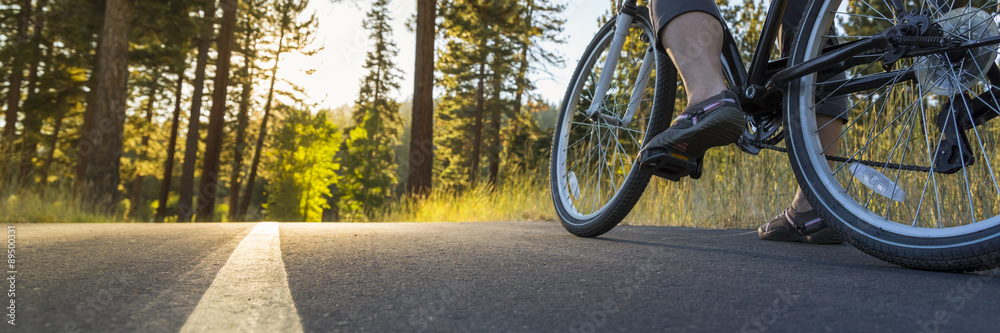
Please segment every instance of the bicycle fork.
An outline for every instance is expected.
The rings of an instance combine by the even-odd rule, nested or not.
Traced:
[[[634,3],[624,5],[621,13],[617,16],[614,35],[599,79],[597,84],[594,98],[590,106],[586,111],[586,115],[592,119],[599,117],[614,126],[623,126],[629,124],[642,101],[651,71],[655,52],[653,47],[648,48],[642,61],[636,82],[632,90],[626,114],[620,118],[616,115],[601,114],[599,109],[603,107],[603,102],[609,89],[628,34],[637,11]]]

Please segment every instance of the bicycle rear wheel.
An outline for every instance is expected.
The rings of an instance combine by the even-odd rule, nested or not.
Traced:
[[[554,133],[550,171],[550,190],[556,211],[563,226],[576,236],[591,237],[600,235],[614,228],[631,210],[642,194],[650,179],[650,172],[640,169],[638,161],[639,152],[650,136],[666,128],[672,113],[677,75],[667,55],[655,50],[652,44],[656,39],[645,8],[641,8],[633,21],[607,94],[602,101],[593,101],[598,80],[605,69],[604,64],[615,30],[615,19],[611,19],[598,33],[587,48],[576,69],[561,105],[560,113]],[[587,111],[593,103],[600,103],[597,115],[588,116]]]
[[[858,248],[885,261],[912,268],[951,271],[968,271],[995,268],[1000,258],[1000,130],[1000,119],[973,125],[963,119],[979,119],[1000,113],[1000,73],[995,64],[997,45],[992,45],[955,53],[902,58],[887,70],[882,65],[890,56],[885,53],[861,55],[844,62],[847,80],[837,80],[826,74],[812,74],[789,83],[785,106],[791,162],[798,180],[811,204],[819,209],[821,216]],[[887,2],[815,0],[804,16],[790,64],[798,64],[820,55],[828,38],[837,38],[841,45],[882,32],[897,23]],[[951,1],[915,0],[907,9],[926,10],[928,21],[945,35],[968,41],[997,35],[997,4],[992,1],[973,1],[965,7],[939,5]],[[848,120],[816,124],[815,105],[833,98],[847,98],[849,107],[844,114]],[[838,160],[832,161],[822,152],[829,147],[820,143],[819,129],[840,125]],[[975,109],[987,112],[977,116]]]

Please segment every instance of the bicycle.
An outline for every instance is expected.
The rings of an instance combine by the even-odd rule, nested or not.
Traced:
[[[757,154],[764,148],[787,152],[797,182],[822,218],[857,248],[884,261],[911,268],[947,271],[974,271],[998,267],[1000,248],[1000,177],[992,165],[1000,165],[1000,122],[991,120],[1000,114],[1000,69],[995,62],[1000,36],[997,27],[997,0],[976,1],[963,5],[951,0],[881,1],[814,0],[807,7],[788,57],[769,60],[786,0],[771,0],[749,67],[742,61],[730,30],[724,26],[723,66],[729,85],[737,90],[747,119],[747,128],[737,144],[746,153]],[[701,160],[678,155],[665,165],[641,166],[638,153],[646,141],[669,126],[678,94],[677,73],[668,55],[657,50],[647,7],[625,0],[619,13],[599,30],[581,58],[563,100],[553,140],[549,186],[560,223],[572,234],[592,238],[613,229],[631,211],[654,174],[674,181],[702,175]],[[813,106],[841,96],[849,101],[837,156],[825,156],[816,131],[827,124],[816,124]]]

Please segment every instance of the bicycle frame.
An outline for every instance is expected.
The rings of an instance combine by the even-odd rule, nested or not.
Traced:
[[[753,115],[778,113],[781,93],[786,83],[804,76],[826,70],[840,62],[844,62],[865,52],[888,44],[890,36],[883,34],[874,37],[826,47],[823,55],[800,64],[788,66],[788,58],[769,59],[779,32],[780,22],[784,14],[788,0],[771,0],[749,67],[744,64],[728,26],[723,25],[724,45],[720,59],[729,65],[727,73],[731,85],[738,90],[745,113]],[[637,13],[637,0],[625,0],[616,21],[616,32],[609,49],[609,54],[602,68],[615,68],[624,44],[628,29]],[[621,118],[598,113],[600,105],[595,103],[586,111],[589,118],[599,117],[611,124],[618,125],[628,124],[636,111],[647,81],[640,79],[650,74],[653,48],[644,57],[638,84],[633,89],[627,113]],[[873,74],[863,79],[855,79],[850,83],[834,80],[818,83],[817,89],[820,93],[838,88],[839,94],[847,94],[877,86],[901,78],[894,73]],[[1000,42],[1000,35],[986,39],[905,53],[907,57],[941,52],[945,49],[950,51],[963,50]],[[611,83],[613,71],[603,71],[599,79],[594,100],[603,100]],[[906,14],[902,0],[891,0],[893,15],[899,18]],[[904,79],[916,79],[915,72],[902,73]]]
[[[749,70],[744,65],[734,39],[727,26],[723,26],[725,41],[721,59],[732,65],[728,71],[730,83],[744,93],[745,102],[760,104],[760,99],[756,98],[760,89],[770,77],[771,71],[785,67],[786,59],[768,61],[779,27],[779,23],[788,0],[772,0],[764,23],[761,37],[756,46]],[[628,30],[637,12],[637,0],[625,0],[616,21],[615,35],[609,48],[609,55],[605,61],[603,68],[614,68],[618,63]],[[647,81],[639,79],[632,92],[627,113],[621,118],[605,115],[600,115],[607,122],[618,125],[628,124],[637,109]],[[594,100],[603,100],[609,88],[614,71],[603,71],[596,87]],[[639,72],[640,78],[648,76],[653,67],[650,63],[655,50],[651,48],[646,54]],[[589,118],[599,115],[599,104],[594,104],[586,111]]]
[[[996,198],[1000,190],[996,168],[996,126],[976,128],[1000,116],[1000,68],[994,55],[1000,42],[999,14],[985,5],[950,8],[943,0],[925,0],[916,6],[899,0],[886,0],[887,6],[870,7],[879,17],[861,10],[845,10],[832,0],[817,0],[804,10],[801,32],[785,57],[771,59],[786,9],[797,11],[797,4],[785,0],[771,0],[751,58],[744,63],[731,30],[722,23],[723,48],[719,57],[727,83],[735,91],[744,115],[727,110],[722,131],[692,131],[694,136],[724,133],[727,145],[742,131],[737,147],[753,155],[765,148],[788,153],[797,182],[830,227],[865,252],[889,262],[908,267],[937,270],[978,270],[1000,266]],[[559,220],[569,232],[582,237],[596,237],[612,229],[630,213],[652,175],[675,181],[701,177],[702,160],[679,145],[697,141],[668,142],[650,139],[666,128],[677,103],[677,68],[646,42],[658,31],[650,31],[647,9],[636,6],[638,0],[617,0],[624,3],[614,22],[603,25],[586,50],[568,87],[554,132],[550,177],[550,190]],[[619,60],[630,32],[640,34],[645,50],[629,48],[627,58]],[[850,121],[819,124],[828,108]],[[651,103],[641,99],[649,97],[646,84],[657,85]],[[985,28],[977,34],[959,28],[966,24]],[[637,119],[648,119],[647,123],[621,128]],[[838,131],[835,147],[825,135]],[[870,27],[864,17],[883,20]],[[617,78],[624,81],[608,89]],[[635,114],[640,103],[647,107]]]

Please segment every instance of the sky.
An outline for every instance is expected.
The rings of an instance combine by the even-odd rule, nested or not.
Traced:
[[[302,86],[308,95],[310,101],[322,108],[332,108],[353,102],[358,93],[360,80],[366,74],[363,65],[366,54],[373,46],[361,24],[371,3],[367,1],[333,3],[328,0],[314,0],[310,2],[310,11],[315,11],[319,21],[316,43],[323,46],[323,50],[310,58],[293,53],[284,59],[280,68],[279,77]],[[550,74],[536,73],[532,78],[543,98],[556,103],[562,98],[577,61],[598,29],[597,18],[608,10],[609,0],[561,0],[568,6],[562,15],[567,19],[563,36],[566,44],[554,44],[543,46],[563,55],[566,62],[563,68],[549,67]],[[415,35],[406,29],[406,21],[416,13],[416,0],[393,0],[390,6],[392,19],[393,38],[399,50],[395,63],[403,72],[401,87],[394,97],[401,101],[411,98],[413,88],[413,75],[415,48]],[[306,73],[310,70],[315,70],[311,75]]]

